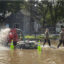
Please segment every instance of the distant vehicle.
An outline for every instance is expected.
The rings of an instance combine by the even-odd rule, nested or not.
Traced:
[[[37,49],[37,43],[36,45],[35,41],[27,41],[24,36],[24,32],[20,29],[17,29],[18,38],[20,39],[17,44],[17,48],[18,48],[22,49],[20,48],[25,49]]]
[[[18,39],[16,47],[17,48],[22,49],[20,48],[25,49],[37,49],[37,44],[33,41],[26,41],[25,37],[24,36],[24,32],[20,29],[16,29],[16,32],[18,36]],[[14,33],[15,33],[15,32],[14,31]]]

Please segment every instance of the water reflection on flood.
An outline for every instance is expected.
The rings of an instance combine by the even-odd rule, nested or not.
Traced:
[[[34,50],[23,50],[25,49],[21,50],[0,50],[0,64],[64,64],[64,47],[62,50],[61,48],[59,49],[47,48],[43,48],[43,49],[41,53],[40,55],[36,49]]]

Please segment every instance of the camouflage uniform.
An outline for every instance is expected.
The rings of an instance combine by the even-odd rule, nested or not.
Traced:
[[[59,47],[63,42],[63,47],[64,45],[64,32],[62,30],[60,33],[60,38],[59,42],[60,42],[57,47],[59,48]]]
[[[43,46],[44,44],[45,46],[45,44],[47,41],[50,47],[51,45],[49,37],[49,32],[45,32],[45,37]]]

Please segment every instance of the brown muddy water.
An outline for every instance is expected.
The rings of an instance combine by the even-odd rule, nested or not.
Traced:
[[[34,50],[30,49],[20,49],[22,50],[18,49],[14,50],[4,49],[2,46],[3,49],[0,50],[0,64],[64,64],[64,48],[62,47],[61,46],[58,50],[56,47],[56,49],[48,47],[48,45],[45,45],[45,47],[43,47],[41,53],[38,52],[37,49],[32,49]]]
[[[57,45],[58,41],[51,41],[51,43],[53,46],[51,49],[46,43],[45,47],[42,47],[42,51],[40,52],[37,51],[37,49],[32,49],[34,50],[30,49],[31,50],[25,49],[23,49],[19,50],[21,49],[11,50],[1,45],[0,46],[0,64],[64,64],[64,48],[62,47],[61,47],[58,49],[56,48],[58,44]],[[0,32],[0,44],[5,44],[5,42],[7,39],[6,38],[10,29],[4,29],[6,30],[2,29]]]

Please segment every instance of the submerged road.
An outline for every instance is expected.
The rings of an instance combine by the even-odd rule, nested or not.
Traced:
[[[40,54],[37,50],[38,49],[32,49],[34,50],[30,49],[22,49],[20,50],[21,49],[12,50],[8,49],[5,47],[0,47],[0,64],[64,64],[64,48],[62,47],[61,47],[58,49],[56,49],[48,47],[48,45],[45,45],[45,48],[44,46]]]
[[[40,52],[37,51],[37,49],[22,49],[20,50],[21,49],[12,50],[8,49],[8,48],[1,45],[0,46],[0,64],[64,64],[64,48],[62,47],[58,48],[60,49],[57,48],[58,42],[59,41],[51,41],[51,44],[54,46],[50,48],[46,43],[45,47],[42,47],[42,51]],[[4,29],[0,31],[1,36],[0,34],[1,39],[0,37],[0,42],[1,44],[5,44],[6,38],[7,34],[8,36],[9,29],[5,29],[4,31]]]

